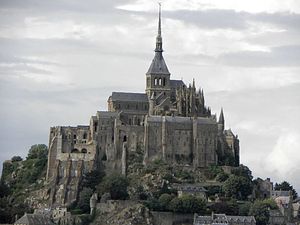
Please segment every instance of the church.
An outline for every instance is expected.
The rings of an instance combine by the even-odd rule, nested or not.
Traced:
[[[86,126],[79,126],[75,127],[65,126],[51,127],[50,130],[47,175],[47,180],[52,186],[50,196],[51,202],[61,206],[66,206],[76,200],[80,183],[83,175],[100,166],[107,171],[117,171],[126,175],[129,162],[128,153],[140,151],[143,155],[143,164],[146,165],[155,160],[161,160],[173,165],[184,165],[193,169],[206,168],[212,165],[222,165],[239,166],[239,139],[231,130],[225,130],[225,121],[222,109],[218,119],[205,104],[203,89],[196,90],[194,79],[188,86],[181,80],[173,80],[163,56],[163,48],[161,18],[161,10],[159,10],[158,29],[156,40],[155,55],[145,76],[145,93],[112,92],[108,99],[108,110],[98,112],[90,118],[90,124]]]

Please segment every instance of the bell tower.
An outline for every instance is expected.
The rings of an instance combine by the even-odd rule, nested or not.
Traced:
[[[170,84],[170,73],[168,69],[162,54],[163,50],[162,46],[161,25],[161,4],[159,4],[159,12],[158,29],[158,33],[156,38],[156,42],[155,55],[149,68],[147,73],[146,74],[146,92],[148,96],[148,98],[154,97],[156,98],[160,96],[164,96],[164,98],[170,97],[170,91],[171,93]]]

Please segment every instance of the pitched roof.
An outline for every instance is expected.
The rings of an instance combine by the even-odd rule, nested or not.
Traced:
[[[141,93],[137,93],[119,92],[112,92],[111,99],[113,101],[120,101],[137,102],[148,102],[148,98],[147,94]]]
[[[149,68],[147,73],[145,74],[150,75],[159,74],[170,75],[170,73],[165,62],[163,57],[162,52],[156,52],[151,64]]]
[[[50,218],[42,214],[28,214],[24,213],[26,214],[14,223],[16,225],[20,224],[25,225],[23,224],[30,225],[55,225],[50,219]]]
[[[170,84],[171,88],[176,88],[180,87],[185,86],[185,83],[181,80],[170,80]]]

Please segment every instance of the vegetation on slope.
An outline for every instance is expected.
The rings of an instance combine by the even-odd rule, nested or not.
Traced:
[[[3,170],[0,183],[0,223],[11,223],[15,221],[16,215],[20,217],[26,212],[30,212],[32,211],[30,203],[27,199],[33,191],[37,190],[43,187],[43,181],[45,177],[46,171],[47,159],[48,151],[47,146],[42,144],[32,145],[29,151],[25,161],[19,156],[15,156],[10,160],[5,161],[3,164]]]

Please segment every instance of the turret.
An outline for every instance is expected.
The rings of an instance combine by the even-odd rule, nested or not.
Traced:
[[[149,100],[149,115],[154,115],[155,100],[155,97],[153,92],[152,95],[150,99]]]
[[[221,110],[218,122],[218,129],[219,133],[223,133],[225,125],[224,115],[223,112],[223,108],[221,108]]]

